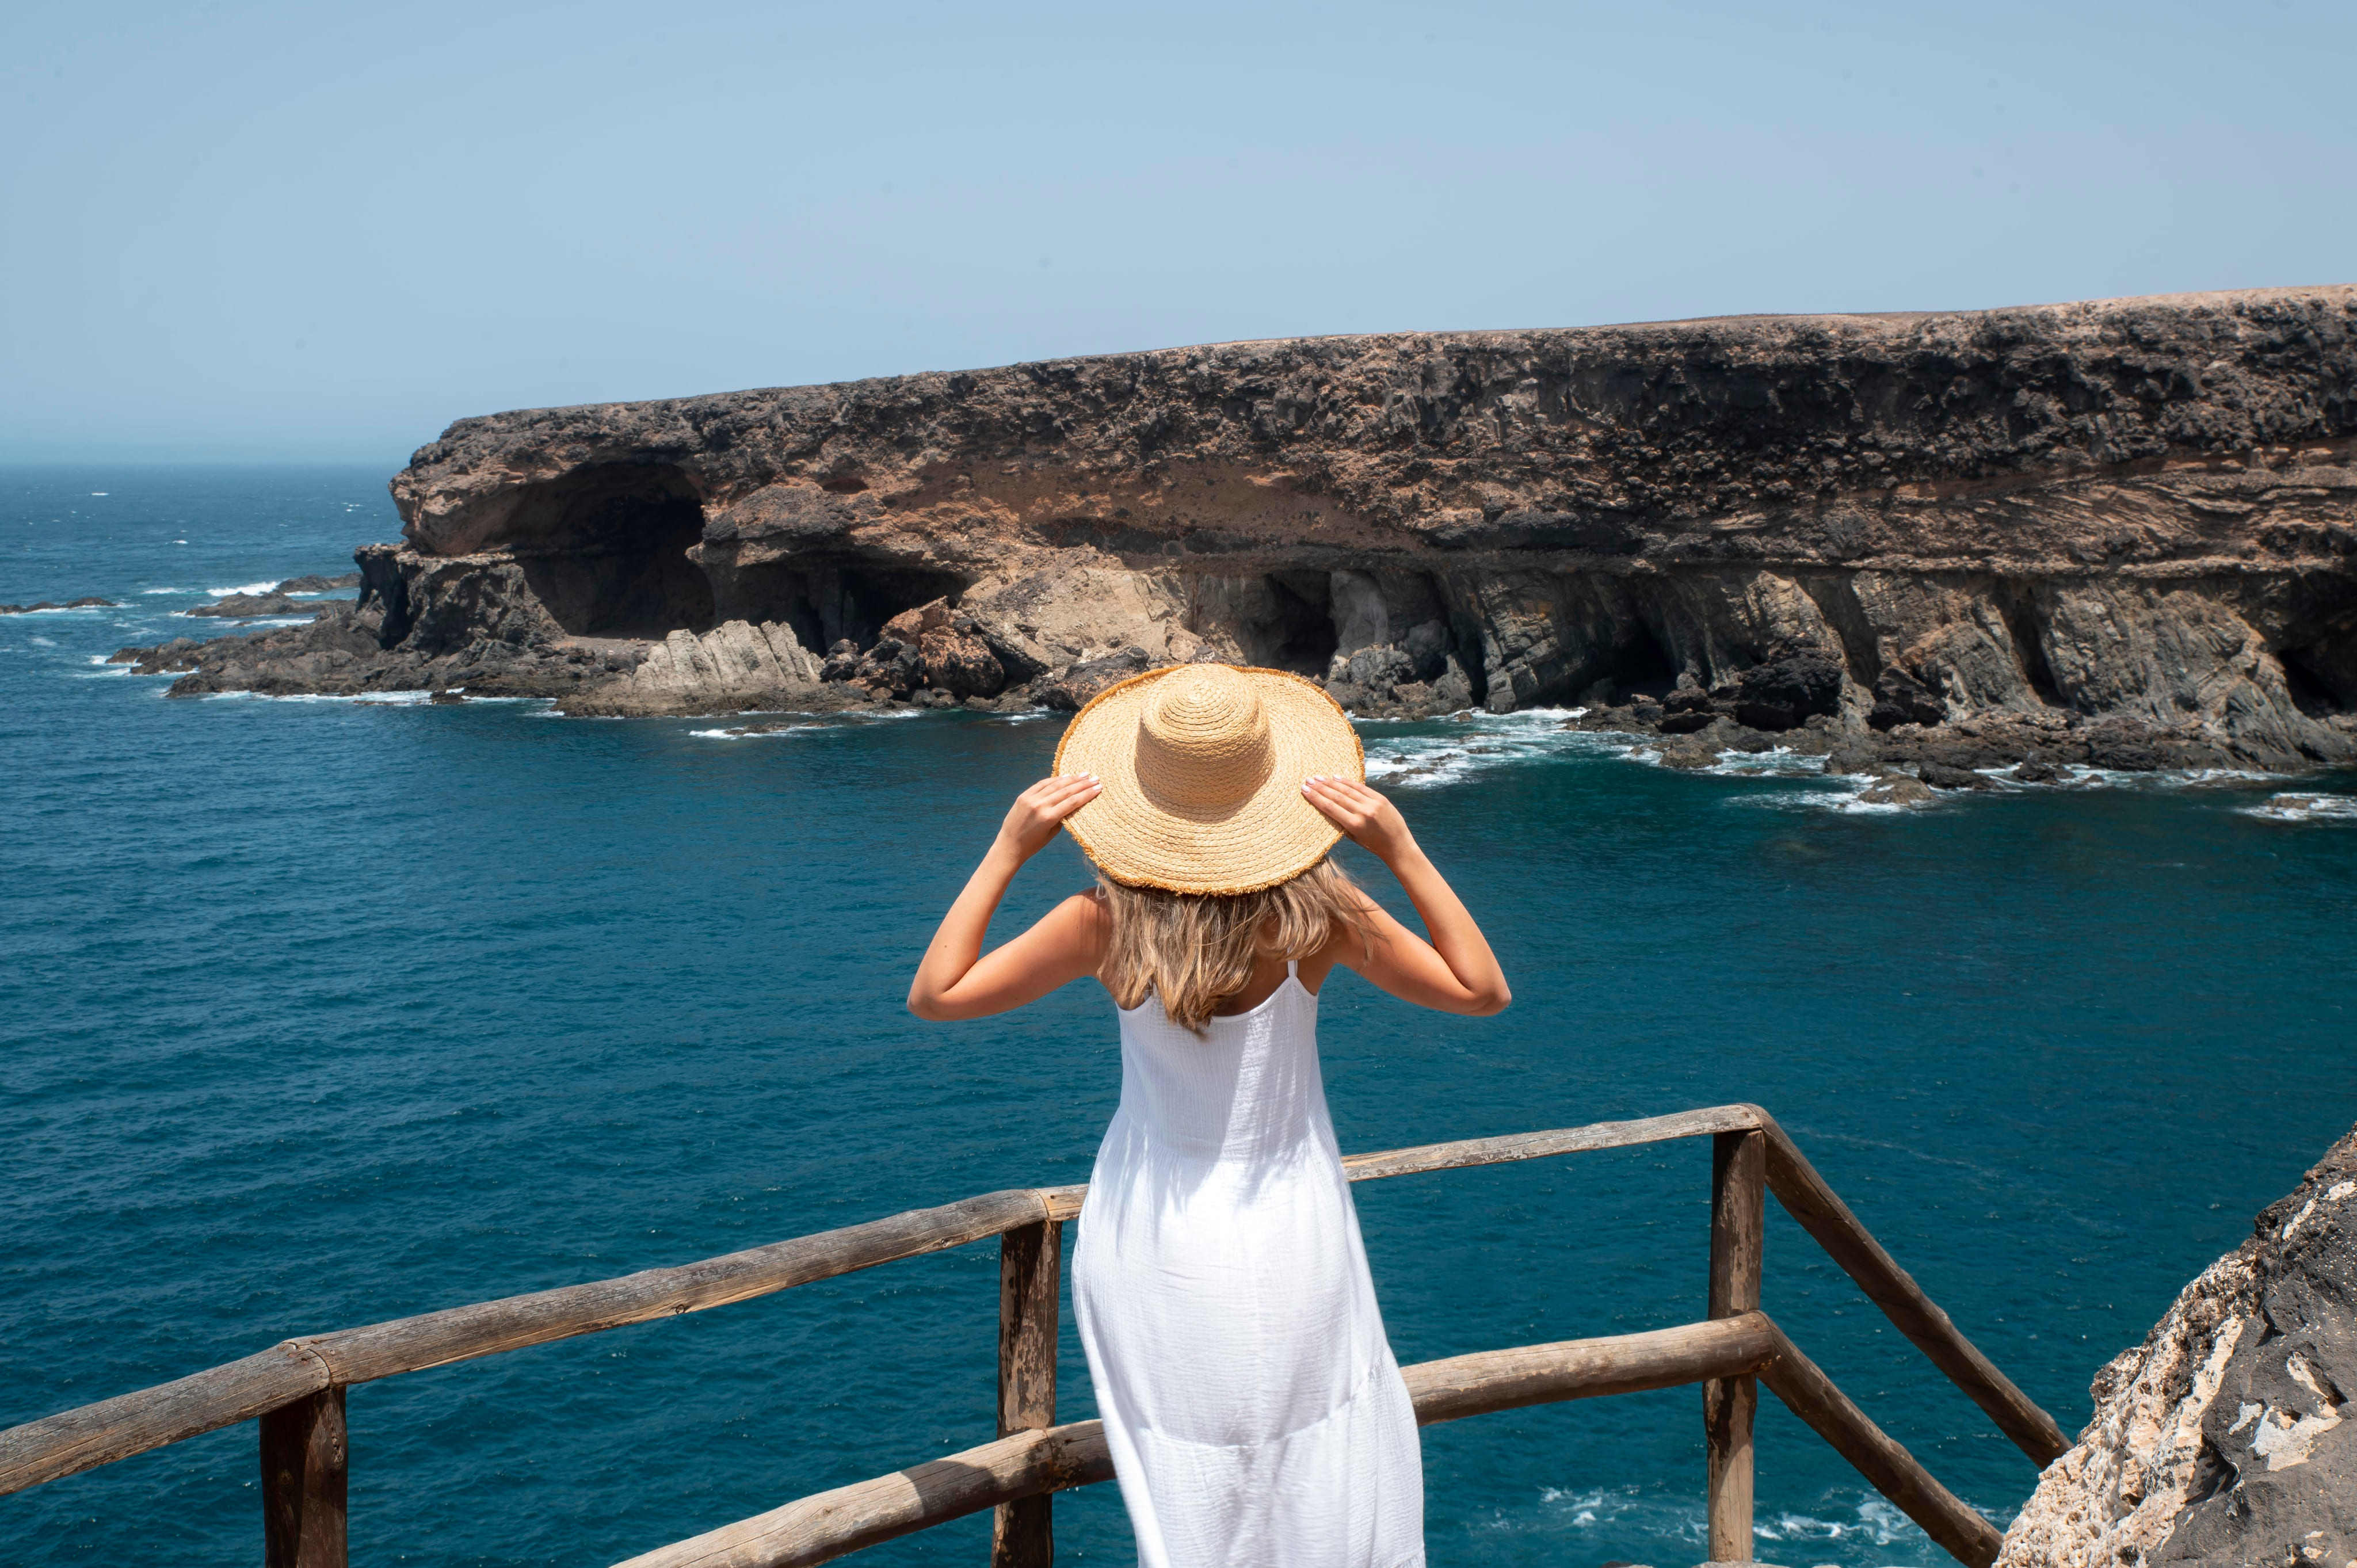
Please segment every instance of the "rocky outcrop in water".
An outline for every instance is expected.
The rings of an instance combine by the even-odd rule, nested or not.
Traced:
[[[1399,335],[1261,342],[460,420],[393,480],[404,542],[364,548],[358,628],[379,641],[381,679],[431,682],[468,670],[573,701],[627,702],[652,650],[739,625],[820,657],[820,681],[763,667],[760,701],[994,702],[1071,693],[1075,668],[1218,657],[1308,672],[1369,714],[1585,703],[1690,734],[1718,720],[1771,732],[1818,717],[1904,750],[1960,722],[2027,725],[2126,725],[2163,753],[2278,768],[2349,758],[2357,736],[2357,288],[2189,295],[1958,314],[1742,318],[1556,331]],[[921,649],[887,625],[939,600],[975,647],[936,684]],[[692,662],[657,685],[683,711],[756,694]],[[285,661],[276,645],[235,656],[242,670]]]
[[[2093,1383],[2095,1413],[2077,1444],[2051,1466],[2006,1536],[1998,1568],[2158,1568],[2163,1564],[2241,1564],[2276,1568],[2346,1568],[2357,1560],[2357,1131],[2333,1146],[2296,1191],[2260,1214],[2254,1237],[2189,1284],[2144,1343],[2108,1364]]]
[[[71,609],[92,607],[116,607],[114,602],[100,596],[89,596],[75,598],[63,603],[45,600],[25,605],[10,604],[0,604],[0,615],[29,614],[40,611]]]

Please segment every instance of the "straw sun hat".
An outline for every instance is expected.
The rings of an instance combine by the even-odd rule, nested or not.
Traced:
[[[1230,895],[1257,891],[1289,881],[1325,856],[1342,835],[1303,795],[1300,786],[1311,775],[1364,778],[1363,751],[1341,707],[1317,683],[1283,671],[1206,663],[1154,670],[1105,689],[1076,714],[1056,751],[1055,773],[1093,773],[1103,791],[1064,823],[1096,866],[1115,882],[1189,894]]]

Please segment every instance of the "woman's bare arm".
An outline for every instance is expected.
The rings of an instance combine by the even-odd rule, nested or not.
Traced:
[[[1382,989],[1419,1005],[1453,1013],[1488,1016],[1504,1009],[1512,1000],[1509,986],[1480,929],[1448,883],[1420,850],[1395,805],[1363,783],[1340,778],[1311,778],[1302,786],[1306,798],[1351,838],[1383,862],[1399,880],[1431,936],[1426,942],[1371,901],[1368,916],[1375,938],[1369,950],[1342,933],[1336,957]]]
[[[1017,797],[990,849],[942,919],[913,978],[907,1004],[917,1016],[931,1021],[952,1021],[984,1016],[1017,1008],[1071,981],[1096,972],[1103,951],[1105,917],[1092,894],[1068,898],[1024,933],[985,956],[982,948],[992,916],[1017,870],[1052,839],[1063,821],[1098,794],[1102,787],[1093,777],[1082,775],[1042,779]]]

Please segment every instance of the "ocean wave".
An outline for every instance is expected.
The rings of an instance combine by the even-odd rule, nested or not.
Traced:
[[[192,594],[198,590],[184,589],[174,587],[159,587],[141,590],[142,596],[172,596]]]
[[[1657,1562],[1667,1550],[1707,1547],[1707,1515],[1697,1500],[1634,1484],[1609,1487],[1542,1488],[1535,1509],[1508,1509],[1476,1527],[1497,1532],[1530,1534],[1569,1530],[1598,1537],[1593,1551],[1640,1552]],[[1756,1541],[1783,1547],[1782,1561],[1878,1563],[1932,1558],[1932,1544],[1921,1530],[1882,1497],[1858,1488],[1836,1487],[1822,1495],[1808,1509],[1763,1509],[1752,1527]],[[1817,1548],[1804,1557],[1793,1549]]]
[[[2294,822],[2357,821],[2357,796],[2307,793],[2279,793],[2262,803],[2243,808],[2240,813],[2269,821]]]
[[[728,741],[752,739],[777,738],[823,726],[813,722],[804,722],[692,730],[687,733],[694,737]]]
[[[272,579],[235,586],[209,588],[204,591],[217,598],[235,595],[253,596],[265,594],[275,587],[277,579]]]
[[[1467,713],[1438,721],[1359,721],[1362,725],[1372,723],[1434,723],[1449,726],[1444,733],[1363,736],[1368,780],[1395,788],[1421,788],[1452,784],[1497,767],[1566,754],[1626,752],[1625,739],[1566,727],[1570,721],[1585,714],[1586,709],[1540,708],[1502,714]]]
[[[361,705],[419,705],[431,703],[432,692],[403,690],[343,693],[268,693],[246,691],[231,691],[200,693],[208,701],[252,700],[288,703],[342,703]],[[475,703],[514,703],[542,701],[533,698],[468,698]]]

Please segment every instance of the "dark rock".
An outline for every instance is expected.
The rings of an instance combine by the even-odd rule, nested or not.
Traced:
[[[1660,754],[1662,765],[1671,768],[1684,770],[1701,770],[1714,766],[1718,758],[1718,747],[1693,736],[1673,741],[1663,747]]]
[[[0,615],[27,614],[39,611],[96,607],[118,607],[114,602],[99,596],[83,596],[61,603],[45,600],[27,605],[0,604]]]
[[[353,572],[332,576],[308,575],[281,581],[271,592],[276,595],[315,594],[361,586],[363,580],[361,573]]]
[[[1869,773],[1880,769],[1880,759],[1875,752],[1854,746],[1835,746],[1826,756],[1824,770],[1828,775],[1855,775]]]
[[[1842,660],[1816,644],[1798,639],[1783,639],[1770,645],[1760,661],[1740,673],[1734,716],[1751,728],[1772,732],[1792,729],[1812,714],[1834,714],[1839,711],[1844,675]]]
[[[1667,693],[1662,700],[1662,705],[1667,714],[1674,715],[1695,714],[1710,714],[1713,709],[1713,701],[1709,693],[1697,687],[1684,687]]]
[[[1100,659],[1073,664],[1049,681],[1039,694],[1042,703],[1051,709],[1067,712],[1076,711],[1107,687],[1151,668],[1151,660],[1143,649],[1129,647]]]
[[[856,643],[848,639],[841,639],[831,647],[822,667],[822,680],[832,682],[850,682],[858,671],[861,658],[860,650]]]
[[[2011,771],[2010,777],[2018,782],[2039,784],[2055,783],[2063,777],[2062,771],[2051,763],[2033,759],[2022,762]]]
[[[1902,668],[1893,665],[1884,668],[1874,687],[1875,703],[1867,721],[1877,731],[1887,731],[1902,724],[1915,724],[1929,727],[1940,724],[1946,714],[1945,705],[1922,682]]]
[[[1900,774],[1878,779],[1859,792],[1857,799],[1864,803],[1880,805],[1921,805],[1933,799],[1933,790],[1921,781]]]
[[[1918,766],[1917,776],[1925,784],[1938,789],[1986,789],[1993,787],[1991,781],[1977,772],[1940,763],[1926,761]]]
[[[275,590],[264,595],[233,594],[215,602],[192,607],[185,613],[190,616],[231,618],[288,618],[322,612],[333,607],[323,601],[294,601]]]
[[[1656,727],[1663,734],[1690,734],[1698,732],[1708,727],[1717,716],[1706,706],[1702,708],[1667,712],[1658,722]]]

